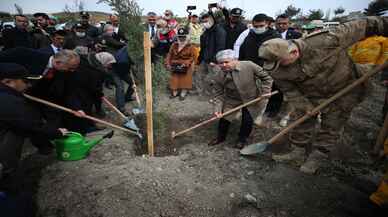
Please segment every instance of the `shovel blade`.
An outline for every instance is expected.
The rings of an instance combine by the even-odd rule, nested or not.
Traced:
[[[140,114],[144,114],[145,112],[143,108],[133,108],[132,111],[133,114],[136,115]]]
[[[134,131],[138,131],[140,130],[136,124],[133,118],[129,119],[124,123],[124,125],[125,127]]]
[[[257,143],[251,144],[247,146],[240,150],[240,154],[243,155],[252,155],[264,152],[270,144],[264,142],[262,143]]]

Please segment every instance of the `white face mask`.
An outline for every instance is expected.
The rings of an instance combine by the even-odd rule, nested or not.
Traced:
[[[257,34],[261,34],[265,32],[266,30],[267,32],[267,28],[265,27],[261,27],[257,28],[253,27],[252,30],[255,31],[253,32]]]
[[[86,36],[86,33],[84,32],[76,32],[76,34],[75,32],[76,36],[81,38]]]
[[[160,29],[160,33],[162,34],[166,34],[170,31],[166,28],[162,28],[164,29]]]
[[[208,29],[210,29],[213,25],[214,24],[210,21],[209,21],[205,23],[202,23],[203,28]]]

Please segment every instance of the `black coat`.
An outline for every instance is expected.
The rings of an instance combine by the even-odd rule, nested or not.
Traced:
[[[0,102],[5,102],[0,107],[0,161],[7,169],[16,168],[20,157],[22,144],[25,137],[40,136],[49,139],[57,138],[61,136],[61,133],[49,123],[44,122],[40,113],[36,106],[25,98],[20,93],[13,89],[4,85],[0,84]]]
[[[73,50],[74,49],[78,46],[81,46],[91,48],[93,47],[94,41],[92,37],[88,36],[88,35],[82,38],[77,37],[74,33],[72,33],[65,36],[65,38],[63,48],[65,49],[69,49]]]
[[[100,34],[100,32],[98,28],[92,25],[88,24],[86,28],[86,32],[87,36],[91,37],[93,39],[99,36]]]
[[[42,75],[46,68],[49,61],[50,55],[50,54],[36,50],[28,48],[20,47],[16,47],[18,48],[14,48],[4,51],[0,52],[0,62],[5,62],[16,63],[22,65],[27,68],[30,73],[38,75]]]
[[[42,52],[47,54],[51,56],[55,54],[55,53],[52,47],[50,46],[52,45],[45,47],[37,50],[40,52]]]
[[[245,39],[240,48],[239,53],[239,60],[249,60],[255,63],[260,66],[262,66],[264,61],[264,60],[258,57],[258,50],[262,44],[263,43],[268,40],[276,38],[281,38],[281,36],[277,31],[272,29],[268,29],[267,31],[262,34],[257,34],[252,31],[251,31]]]
[[[87,114],[91,114],[93,106],[96,101],[100,100],[103,95],[103,87],[102,87],[105,75],[105,73],[102,68],[102,65],[97,61],[95,57],[95,53],[89,53],[88,57],[81,57],[80,65],[77,70],[73,73],[69,75],[66,88],[66,92],[64,100],[64,105],[74,110],[83,110]],[[89,128],[93,126],[93,123],[85,119],[78,118],[74,116],[70,115],[66,115],[64,118],[65,125],[69,130],[78,132],[82,134],[85,134]]]
[[[91,111],[91,107],[97,98],[101,98],[103,96],[102,85],[105,77],[105,73],[101,64],[97,61],[95,57],[95,53],[89,53],[86,57],[82,56],[80,60],[80,64],[77,70],[69,75],[68,77],[66,89],[65,104],[71,108],[75,110],[83,110],[90,113]]]
[[[31,34],[32,34],[32,47],[36,49],[38,49],[49,46],[51,44],[51,40],[47,32],[46,32],[47,34],[43,33],[42,30],[38,29],[34,29]]]
[[[201,47],[200,51],[199,60],[201,62],[203,61],[207,63],[214,62],[216,62],[215,55],[216,57],[217,52],[226,49],[226,33],[224,29],[220,26],[216,24],[212,27],[213,28],[208,29],[201,35],[200,40]]]
[[[126,45],[127,44],[123,43],[119,40],[112,36],[102,35],[98,37],[100,41],[101,40],[105,40],[105,45],[107,46],[106,51],[107,52],[111,53],[113,55],[120,49]]]
[[[32,48],[33,46],[33,39],[31,35],[28,31],[21,30],[17,28],[12,28],[10,29],[4,29],[2,32],[2,38],[4,47],[3,50],[6,50],[12,48],[19,47],[23,47]]]
[[[290,29],[287,30],[286,39],[286,40],[297,39],[301,38],[302,36],[302,34],[290,28]]]
[[[225,22],[222,25],[226,33],[226,49],[234,49],[234,45],[240,34],[247,29],[247,26],[240,21],[234,25],[233,29],[230,25],[230,16],[229,12],[225,7],[224,9],[223,7],[222,12],[225,18]]]

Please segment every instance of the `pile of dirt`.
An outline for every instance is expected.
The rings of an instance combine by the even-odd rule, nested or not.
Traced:
[[[234,122],[228,140],[222,145],[208,147],[207,142],[216,135],[216,124],[211,124],[207,127],[196,130],[174,140],[169,139],[170,130],[182,130],[212,114],[212,107],[207,100],[197,96],[190,96],[183,102],[176,99],[170,100],[165,93],[158,104],[156,112],[168,117],[168,123],[161,134],[157,134],[156,143],[157,157],[140,156],[136,150],[140,147],[136,139],[125,134],[116,132],[114,137],[95,147],[87,159],[74,162],[52,162],[42,171],[37,194],[38,216],[47,217],[87,217],[91,216],[104,217],[139,216],[146,217],[189,216],[193,217],[200,216],[218,217],[233,216],[278,216],[282,217],[295,216],[301,217],[328,216],[349,216],[345,211],[350,207],[357,212],[363,211],[356,209],[368,200],[368,195],[358,189],[365,179],[359,179],[358,186],[350,181],[361,173],[349,174],[329,162],[324,169],[314,176],[306,175],[291,165],[274,162],[266,153],[248,158],[240,156],[238,150],[233,148],[239,128],[239,121]],[[260,130],[256,128],[255,137],[257,141],[267,139],[274,133],[273,129]]]

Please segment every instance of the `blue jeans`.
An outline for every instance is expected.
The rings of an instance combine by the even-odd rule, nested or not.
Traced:
[[[115,92],[116,104],[119,110],[124,111],[125,109],[125,102],[129,99],[130,99],[134,91],[132,85],[132,81],[129,75],[129,65],[125,64],[116,64],[113,69],[114,69],[112,74],[113,80],[115,87]],[[128,83],[128,87],[125,93],[124,92],[124,82]]]

